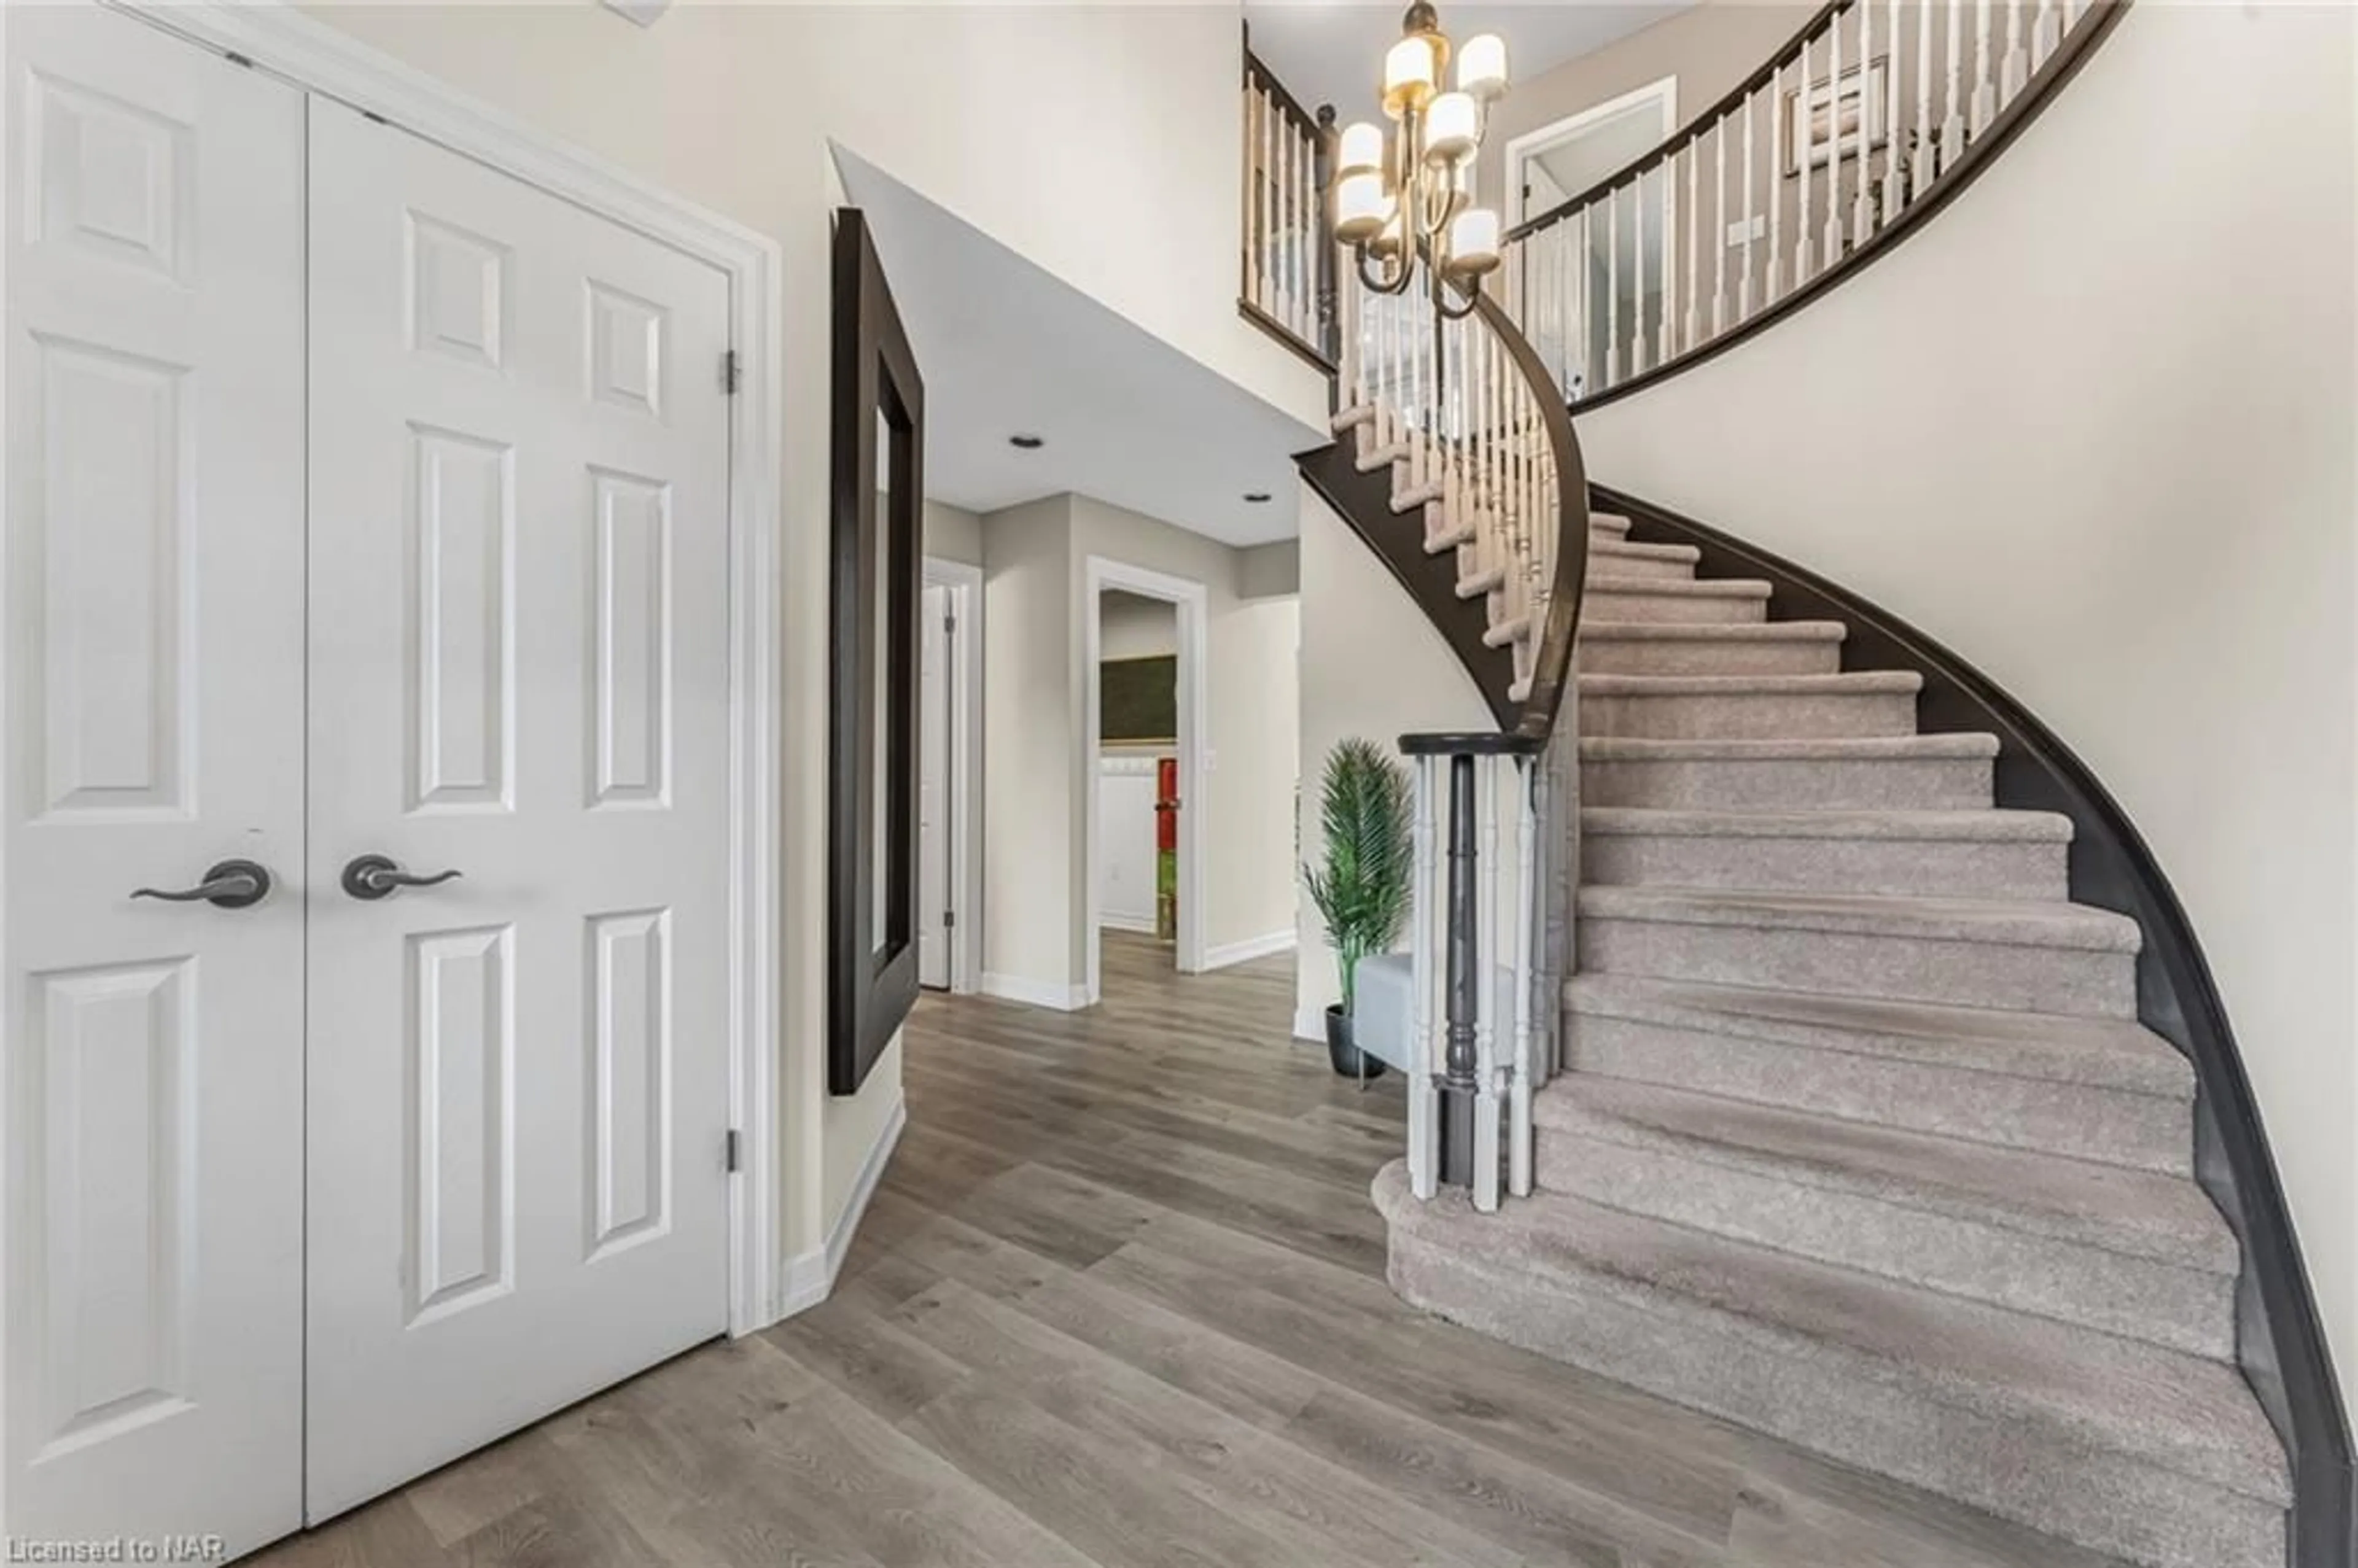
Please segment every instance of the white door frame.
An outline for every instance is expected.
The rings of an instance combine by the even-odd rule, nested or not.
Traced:
[[[724,272],[730,283],[730,331],[740,378],[731,406],[730,497],[730,949],[729,1054],[730,1125],[739,1133],[740,1168],[729,1178],[729,1332],[747,1335],[783,1316],[779,1120],[775,1111],[781,879],[776,832],[784,799],[778,747],[783,718],[774,653],[780,593],[777,482],[780,464],[782,263],[779,247],[767,237],[566,145],[276,0],[100,0],[218,53],[232,53],[307,91],[341,102],[680,250]],[[0,159],[10,156],[11,126],[0,126]]]
[[[1665,140],[1677,129],[1677,76],[1670,75],[1510,139],[1506,147],[1503,165],[1512,224],[1519,224],[1533,215],[1524,210],[1522,165],[1537,151],[1572,136],[1589,125],[1619,114],[1650,101],[1659,101],[1661,114],[1660,135]],[[1580,191],[1566,191],[1566,199],[1580,195]]]
[[[1097,880],[1100,810],[1097,785],[1100,722],[1101,598],[1109,587],[1175,605],[1177,628],[1177,741],[1180,801],[1176,835],[1178,920],[1175,966],[1180,973],[1199,973],[1205,968],[1203,902],[1205,839],[1199,827],[1204,795],[1206,708],[1207,590],[1204,584],[1098,556],[1087,557],[1083,603],[1085,714],[1075,777],[1082,796],[1086,832],[1081,881],[1084,887],[1085,1006],[1101,1000],[1100,899]]]
[[[950,903],[956,916],[949,932],[951,993],[972,994],[980,991],[981,912],[978,871],[981,840],[978,764],[982,746],[982,568],[929,555],[923,561],[925,584],[945,588],[952,606],[951,657],[955,685],[949,693],[951,735],[947,812],[951,828]]]

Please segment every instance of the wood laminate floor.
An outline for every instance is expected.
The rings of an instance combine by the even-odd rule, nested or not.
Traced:
[[[1610,1568],[2100,1568],[2092,1555],[1412,1313],[1382,1283],[1382,1231],[1365,1188],[1401,1141],[1397,1079],[1360,1091],[1290,1038],[1292,957],[1184,978],[1145,939],[1108,935],[1103,1006],[1070,1016],[983,1000],[927,998],[911,1022],[904,1062],[909,1125],[831,1300],[765,1334],[692,1352],[254,1562],[273,1568],[367,1568],[847,1565],[850,1568],[1282,1568],[1576,1564]]]

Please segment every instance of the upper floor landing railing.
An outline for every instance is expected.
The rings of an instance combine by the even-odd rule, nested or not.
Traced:
[[[1245,141],[1240,309],[1300,353],[1331,373],[1336,360],[1335,251],[1325,213],[1326,152],[1330,128],[1303,108],[1257,58],[1247,50],[1242,92],[1242,121]]]
[[[1509,231],[1501,297],[1573,405],[1633,390],[1725,346],[1792,309],[1938,208],[2032,115],[2116,18],[2126,0],[1831,0],[1772,59],[1649,154]]]

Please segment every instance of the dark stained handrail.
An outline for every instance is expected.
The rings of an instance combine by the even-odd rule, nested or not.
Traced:
[[[1522,705],[1516,733],[1543,745],[1552,735],[1565,690],[1579,627],[1589,545],[1588,487],[1581,448],[1563,398],[1541,357],[1501,306],[1487,293],[1476,297],[1476,310],[1531,388],[1544,425],[1556,472],[1558,504],[1555,572],[1545,624],[1533,656],[1531,684]]]

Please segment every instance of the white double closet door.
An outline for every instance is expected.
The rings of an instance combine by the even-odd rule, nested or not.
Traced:
[[[239,1551],[345,1509],[725,1328],[727,981],[727,277],[659,243],[418,138],[95,6],[5,8],[7,83],[5,910],[5,1026],[1,1530],[20,1541],[217,1534]],[[241,908],[130,897],[135,888],[183,891],[233,859],[267,870],[269,894]],[[369,856],[434,882],[358,897],[346,871]]]

